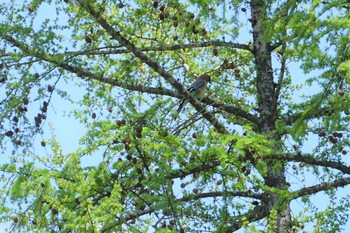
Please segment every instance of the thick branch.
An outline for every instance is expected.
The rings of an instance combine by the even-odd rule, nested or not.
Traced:
[[[339,187],[343,187],[350,184],[350,177],[346,178],[341,178],[331,182],[327,182],[316,185],[309,187],[303,188],[297,191],[295,196],[294,199],[308,195],[317,193],[321,191],[325,191],[331,189],[337,188]]]
[[[303,162],[307,164],[321,166],[335,169],[350,175],[350,166],[347,166],[339,162],[327,161],[322,160],[314,158],[310,156],[304,156],[293,154],[286,154],[282,155],[265,155],[264,158],[265,159],[279,160],[290,161]]]
[[[226,111],[224,112],[230,113],[237,116],[245,119],[257,125],[258,125],[259,121],[259,119],[258,117],[243,110],[242,109],[231,106],[225,105],[221,103],[219,103],[213,100],[208,98],[205,98],[201,101],[212,106],[220,109]]]
[[[220,123],[218,119],[212,114],[204,110],[204,105],[194,97],[168,72],[155,61],[149,57],[145,54],[133,44],[124,37],[117,31],[96,11],[93,8],[87,1],[83,0],[78,0],[79,4],[92,16],[93,16],[98,23],[111,35],[113,39],[117,40],[120,44],[124,46],[137,57],[143,62],[149,66],[161,76],[169,83],[195,107],[198,112],[201,112],[205,119],[206,119],[221,133],[229,134],[229,132],[224,125]]]

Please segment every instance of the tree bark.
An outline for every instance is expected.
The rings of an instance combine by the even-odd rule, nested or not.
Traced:
[[[266,8],[266,1],[258,0],[251,0],[250,4],[252,15],[251,22],[253,30],[253,53],[255,58],[256,72],[256,84],[258,96],[257,98],[260,118],[259,129],[259,133],[265,134],[272,140],[276,142],[275,147],[276,150],[280,149],[280,137],[274,134],[275,126],[275,122],[277,118],[277,104],[275,96],[275,88],[271,56],[272,47],[265,35],[265,27],[262,22],[266,22],[267,17]],[[278,194],[274,193],[270,193],[269,197],[266,200],[266,205],[269,210],[277,210],[277,218],[269,218],[269,225],[274,228],[275,232],[281,233],[284,232],[289,232],[291,223],[290,207],[289,202],[284,204]],[[287,185],[285,173],[285,163],[271,160],[265,163],[268,168],[264,178],[265,184],[276,189],[286,189]]]

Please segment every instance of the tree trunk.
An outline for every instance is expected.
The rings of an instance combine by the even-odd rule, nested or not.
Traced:
[[[275,96],[275,88],[271,58],[271,48],[270,44],[266,38],[264,38],[264,25],[262,25],[266,17],[266,2],[261,0],[251,0],[250,3],[252,15],[251,22],[253,30],[253,51],[255,59],[256,71],[257,98],[259,110],[260,118],[259,132],[266,135],[276,142],[276,150],[280,149],[279,146],[280,136],[272,134],[275,129],[275,122],[277,118],[277,104]],[[269,210],[273,209],[277,211],[277,219],[269,219],[269,223],[276,222],[274,227],[276,232],[281,233],[289,232],[291,223],[290,207],[289,203],[284,203],[283,205],[277,206],[279,202],[279,196],[272,192],[271,195],[267,198],[265,203]],[[266,164],[269,168],[264,178],[266,185],[279,189],[286,189],[287,185],[285,174],[285,165],[279,162],[272,161]]]

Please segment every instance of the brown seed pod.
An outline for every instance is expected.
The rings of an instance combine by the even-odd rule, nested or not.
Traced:
[[[51,93],[52,91],[53,93],[53,88],[50,84],[49,86],[48,84],[47,91]]]
[[[88,43],[92,43],[92,39],[90,35],[86,35],[88,36],[85,36],[85,42]]]
[[[159,10],[163,12],[165,10],[166,6],[167,5],[163,4],[159,7]]]
[[[6,136],[11,137],[13,136],[14,132],[10,130],[11,131],[7,131],[5,134]]]
[[[27,105],[29,102],[28,98],[24,98],[23,100],[23,104]]]
[[[344,90],[338,90],[337,94],[338,92],[338,95],[343,96],[344,96],[345,92]]]
[[[31,14],[33,11],[33,6],[31,5],[30,4],[27,8],[27,9]]]
[[[202,32],[202,36],[206,36],[207,34],[207,32],[205,28],[204,28],[200,31]]]
[[[247,167],[244,174],[247,176],[251,173],[251,168]]]
[[[218,50],[215,48],[212,50],[214,56],[218,56],[219,54]]]
[[[14,116],[12,119],[13,122],[18,123],[19,120],[17,116]]]
[[[155,1],[154,0],[152,4],[153,8],[157,8],[158,6],[158,1],[156,0]]]
[[[122,139],[122,143],[125,144],[130,144],[131,141],[129,137],[125,137]]]

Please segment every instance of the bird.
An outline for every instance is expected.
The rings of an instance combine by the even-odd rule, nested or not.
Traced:
[[[193,82],[188,90],[188,92],[192,94],[194,97],[198,99],[204,97],[205,94],[207,90],[207,84],[211,82],[211,78],[210,76],[206,74],[202,74]],[[183,108],[188,102],[188,100],[187,99],[183,99],[180,104],[177,110],[178,113],[180,113]]]

